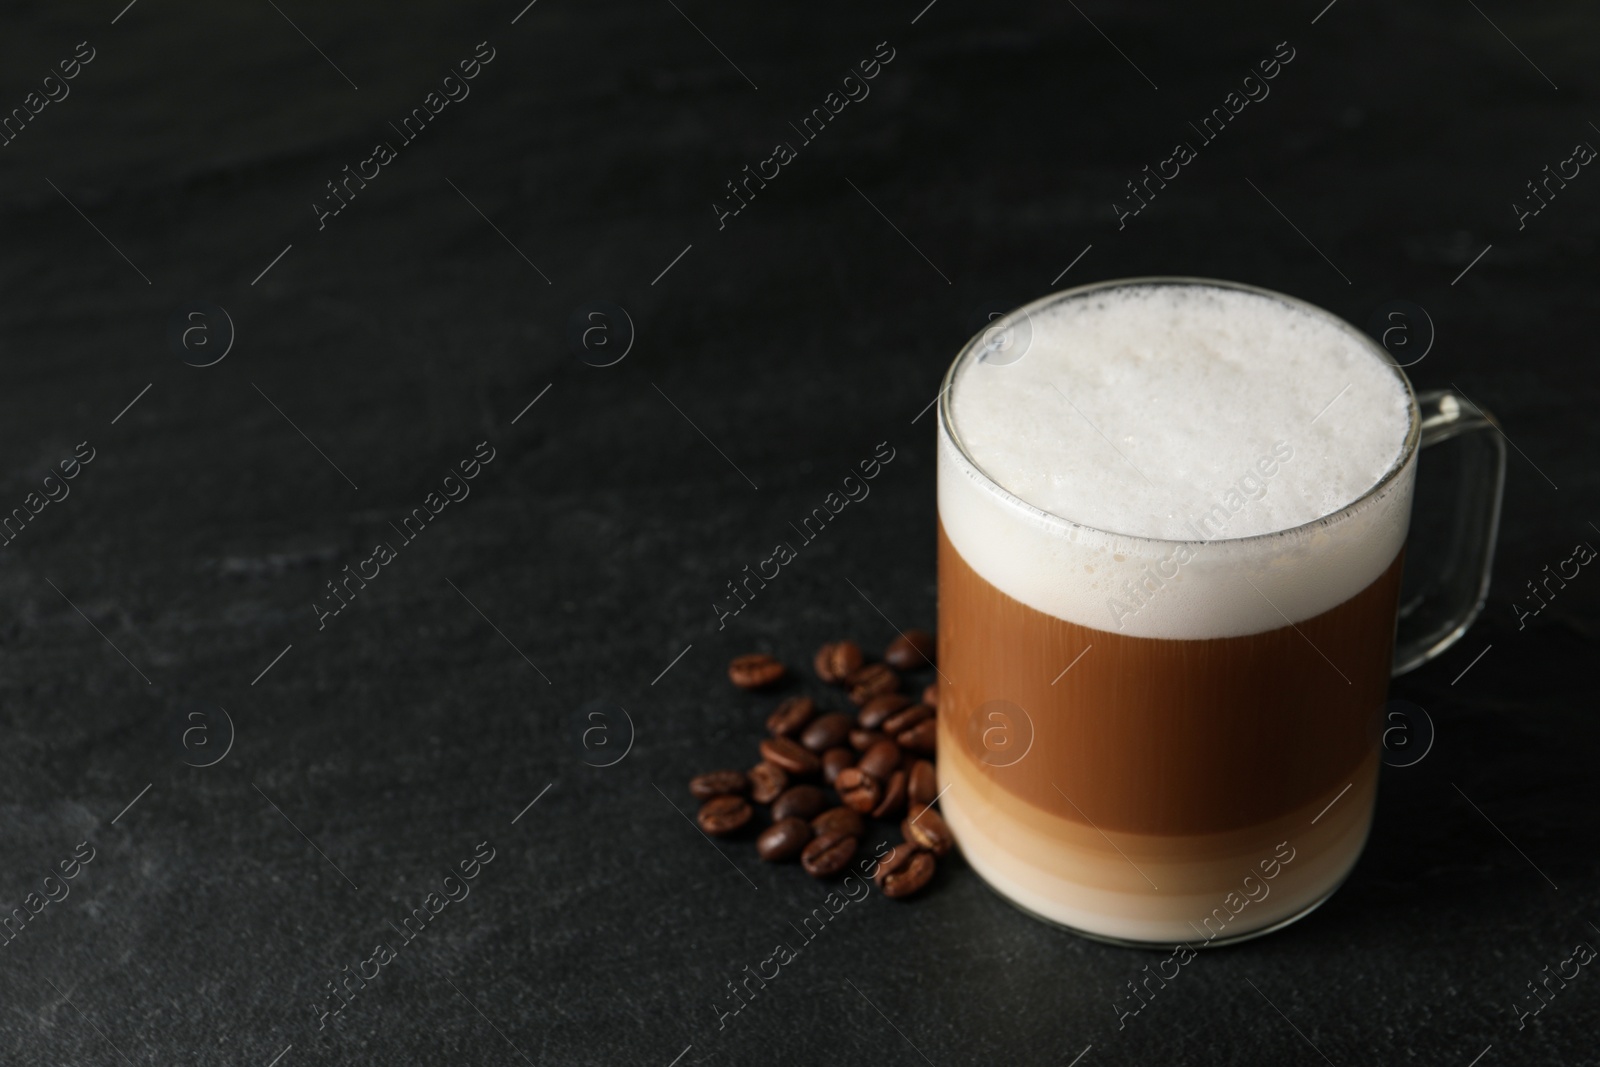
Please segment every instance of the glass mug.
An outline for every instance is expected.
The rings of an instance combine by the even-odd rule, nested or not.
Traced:
[[[1291,297],[1234,283],[1184,277],[1101,282],[1048,296],[1004,317],[961,349],[944,381],[939,400],[939,771],[942,811],[968,862],[993,889],[1028,913],[1092,938],[1138,946],[1230,942],[1276,930],[1308,914],[1337,890],[1365,846],[1374,806],[1388,680],[1442,653],[1471,625],[1486,596],[1504,477],[1505,444],[1485,413],[1456,392],[1417,393],[1381,347],[1333,314]],[[1048,323],[1085,321],[1123,303],[1132,332],[1184,302],[1248,310],[1251,323],[1334,346],[1365,383],[1311,443],[1301,469],[1341,462],[1330,428],[1342,418],[1351,441],[1387,419],[1395,448],[1381,477],[1306,522],[1232,538],[1224,535],[1226,506],[1185,527],[1193,537],[1135,536],[1065,517],[1038,503],[1052,492],[1049,456],[1029,457],[1058,423],[1040,415]],[[1399,602],[1418,450],[1460,435],[1458,512],[1446,551],[1409,561],[1419,593]],[[1061,389],[1059,417],[1081,430],[1073,461],[1105,467],[1086,476],[1136,485],[1137,444],[1119,447]],[[1250,470],[1265,499],[1291,474],[1295,445],[1279,440]],[[1035,359],[1033,387],[985,401],[984,390]],[[963,433],[977,434],[1015,469],[997,476],[975,460]],[[1218,407],[1219,434],[1244,434],[1250,416]],[[1384,411],[1360,409],[1362,391],[1391,397]],[[1185,342],[1182,316],[1165,319],[1179,345]]]

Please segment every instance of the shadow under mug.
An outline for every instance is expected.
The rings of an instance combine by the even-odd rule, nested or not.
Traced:
[[[1505,447],[1489,416],[1457,392],[1418,393],[1382,348],[1342,319],[1295,298],[1237,283],[1191,278],[1140,278],[1099,283],[1051,295],[1012,313],[967,343],[946,375],[939,402],[939,772],[943,812],[970,865],[1002,897],[1037,917],[1093,938],[1136,946],[1227,943],[1267,933],[1306,915],[1335,892],[1364,848],[1375,804],[1383,710],[1390,676],[1426,663],[1457,640],[1480,611],[1487,591],[1504,479]],[[1402,449],[1379,483],[1335,513],[1289,530],[1233,539],[1172,541],[1101,531],[1049,513],[1001,488],[967,453],[951,413],[964,367],[1015,342],[1015,332],[1042,310],[1104,290],[1145,286],[1198,286],[1256,294],[1333,324],[1399,378],[1410,404]],[[1158,596],[1163,576],[1192,584],[1184,594],[1223,614],[1253,613],[1257,621],[1226,636],[1196,639],[1135,635],[1058,618],[1002,591],[1026,588],[1026,568],[1049,556],[1049,537],[1096,549]],[[1406,553],[1418,452],[1460,437],[1456,513],[1443,549]],[[1291,619],[1272,605],[1300,584],[1326,582],[1330,573],[1362,575],[1315,613]],[[1402,559],[1418,592],[1401,603]]]

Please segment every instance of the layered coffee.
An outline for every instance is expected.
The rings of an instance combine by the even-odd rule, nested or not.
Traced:
[[[1335,317],[1270,293],[1201,283],[1145,281],[1062,294],[1015,313],[957,358],[939,406],[940,769],[944,813],[969,862],[999,892],[1037,915],[1098,936],[1150,943],[1238,938],[1291,920],[1328,896],[1355,862],[1370,826],[1378,763],[1378,719],[1386,694],[1414,469],[1414,404],[1407,384],[1367,340]]]

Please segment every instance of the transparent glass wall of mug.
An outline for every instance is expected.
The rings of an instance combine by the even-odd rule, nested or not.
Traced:
[[[1194,279],[1141,279],[1076,289],[1027,306],[973,340],[952,365],[939,406],[940,774],[947,817],[973,867],[1002,895],[1036,915],[1093,936],[1135,943],[1237,940],[1292,921],[1326,899],[1356,861],[1371,823],[1378,762],[1378,723],[1393,665],[1414,666],[1456,639],[1482,604],[1504,457],[1484,415],[1453,394],[1414,398],[1408,382],[1367,338],[1323,310],[1259,289]],[[1404,564],[1432,579],[1395,632],[1419,445],[1472,433],[1451,550]],[[1207,402],[1208,387],[1238,399]]]

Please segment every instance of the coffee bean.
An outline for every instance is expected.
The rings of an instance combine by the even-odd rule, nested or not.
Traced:
[[[840,771],[853,765],[856,760],[856,753],[850,748],[841,746],[830,749],[822,755],[822,773],[825,782],[830,785],[834,785]]]
[[[918,759],[912,764],[908,779],[908,800],[915,805],[927,805],[933,803],[938,794],[936,767],[930,760]]]
[[[862,706],[857,716],[857,722],[863,729],[878,730],[888,718],[913,703],[911,697],[897,693],[886,693],[875,697]]]
[[[775,765],[791,775],[806,775],[815,774],[820,768],[820,762],[817,756],[792,739],[779,737],[769,737],[761,741],[760,749],[763,759]]]
[[[817,652],[814,661],[814,667],[819,678],[826,683],[835,684],[843,682],[848,676],[862,665],[864,658],[861,648],[855,642],[847,640],[825,644]]]
[[[857,837],[835,833],[815,837],[804,849],[802,856],[802,865],[807,872],[817,878],[829,877],[844,869],[857,849]]]
[[[745,773],[734,770],[719,770],[698,775],[689,781],[689,790],[693,798],[704,801],[723,794],[744,794],[749,786]]]
[[[902,823],[902,833],[908,841],[941,857],[947,854],[954,845],[954,839],[947,825],[937,810],[927,805],[913,809]]]
[[[933,636],[926,631],[918,629],[905,630],[886,649],[883,659],[891,666],[900,670],[912,670],[933,665],[935,654],[935,642]]]
[[[923,721],[935,717],[936,713],[932,706],[920,702],[909,706],[891,717],[883,723],[881,729],[886,735],[894,737]]]
[[[865,752],[875,744],[888,738],[879,731],[859,728],[851,731],[850,738],[851,747],[860,752]]]
[[[883,819],[892,819],[905,810],[907,800],[908,776],[904,770],[896,770],[890,774],[884,785],[881,799],[871,813],[874,818]]]
[[[799,818],[784,818],[763,830],[757,839],[757,850],[761,859],[771,862],[776,862],[791,859],[800,854],[813,835],[813,830],[810,824]]]
[[[937,682],[934,682],[925,687],[921,698],[922,702],[937,708],[939,703],[939,686]]]
[[[849,736],[852,725],[850,717],[841,713],[834,712],[823,715],[811,723],[801,735],[800,740],[804,746],[814,752],[820,753],[828,749],[844,744]]]
[[[829,809],[811,820],[811,826],[817,835],[836,834],[859,838],[864,831],[865,824],[861,814],[848,807],[841,806]]]
[[[784,770],[772,763],[763,761],[748,772],[751,799],[760,804],[771,804],[788,786],[788,777]]]
[[[912,853],[904,866],[886,875],[881,884],[881,889],[885,896],[894,899],[901,899],[917,893],[931,881],[936,870],[936,862],[933,855],[926,851],[919,850]]]
[[[920,850],[914,845],[903,842],[893,847],[876,862],[876,866],[870,877],[881,889],[888,878],[904,870],[909,864],[916,853]]]
[[[816,712],[815,702],[808,696],[792,696],[783,701],[769,716],[766,722],[767,730],[774,736],[792,737],[799,733],[812,719]]]
[[[902,755],[900,748],[893,741],[885,740],[875,744],[863,754],[857,764],[858,768],[880,780],[885,779],[900,766]]]
[[[786,674],[784,666],[772,656],[762,653],[753,653],[740,656],[731,661],[728,667],[728,673],[731,681],[740,688],[750,690],[763,688],[776,682]]]
[[[773,803],[771,811],[772,818],[776,822],[795,817],[807,821],[829,807],[828,798],[820,787],[808,784],[794,785],[780,795]]]
[[[899,690],[901,682],[899,675],[891,668],[884,664],[877,663],[864,666],[851,673],[846,680],[851,701],[859,707],[864,705],[874,697]]]
[[[906,749],[924,755],[934,755],[937,747],[937,720],[929,717],[895,736],[895,740]]]
[[[743,827],[752,818],[752,809],[742,796],[731,795],[721,795],[706,801],[699,810],[697,817],[700,827],[707,833],[713,835],[727,835]]]
[[[863,814],[870,813],[877,805],[881,797],[881,786],[878,779],[868,772],[857,766],[842,770],[835,782],[835,788],[844,804],[854,810]]]

